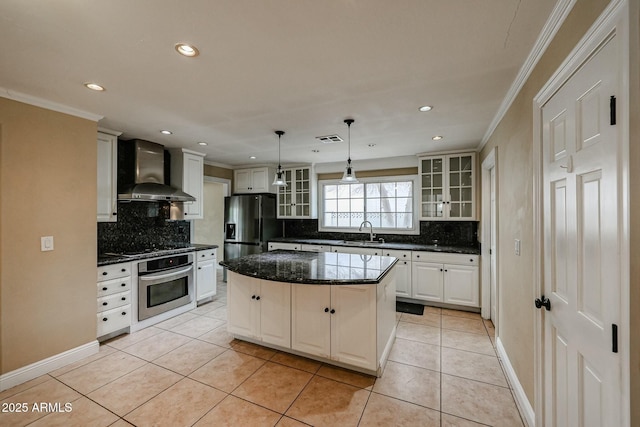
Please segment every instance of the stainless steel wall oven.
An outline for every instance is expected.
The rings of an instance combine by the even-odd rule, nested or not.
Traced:
[[[193,253],[187,253],[148,260],[138,263],[138,320],[140,321],[191,303],[194,297],[194,279],[193,275],[194,269],[193,263],[194,259]]]

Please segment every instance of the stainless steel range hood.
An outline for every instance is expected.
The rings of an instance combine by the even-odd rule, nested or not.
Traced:
[[[191,202],[196,200],[194,197],[180,190],[165,184],[165,154],[163,145],[143,140],[119,141],[118,180],[118,201],[158,201],[181,202]]]

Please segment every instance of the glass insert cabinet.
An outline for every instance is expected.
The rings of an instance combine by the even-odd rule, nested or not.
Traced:
[[[422,220],[475,220],[475,153],[454,154],[423,157],[419,157],[419,170],[421,190],[421,206],[420,211]]]
[[[277,214],[278,218],[317,218],[316,204],[315,199],[315,189],[316,185],[315,178],[312,167],[304,167],[292,168],[283,170],[286,187],[279,187],[277,195],[278,203],[278,209]]]

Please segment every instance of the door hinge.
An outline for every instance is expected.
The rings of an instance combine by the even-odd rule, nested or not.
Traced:
[[[612,324],[612,352],[614,353],[618,353],[618,327],[616,324]]]
[[[616,125],[616,97],[611,95],[610,100],[610,125]]]

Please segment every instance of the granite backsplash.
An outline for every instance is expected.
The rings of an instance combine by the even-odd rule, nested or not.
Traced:
[[[453,246],[478,247],[477,231],[478,227],[478,221],[420,221],[420,235],[408,235],[376,233],[376,238],[383,238],[386,242],[420,244],[435,244]],[[300,220],[284,220],[284,237],[291,237],[315,239],[349,240],[368,239],[368,228],[361,233],[318,232],[318,219],[304,219]]]
[[[147,250],[152,248],[161,249],[189,246],[190,241],[190,221],[169,221],[169,204],[165,202],[118,202],[118,211],[117,222],[98,222],[97,232],[98,254],[136,252]]]

